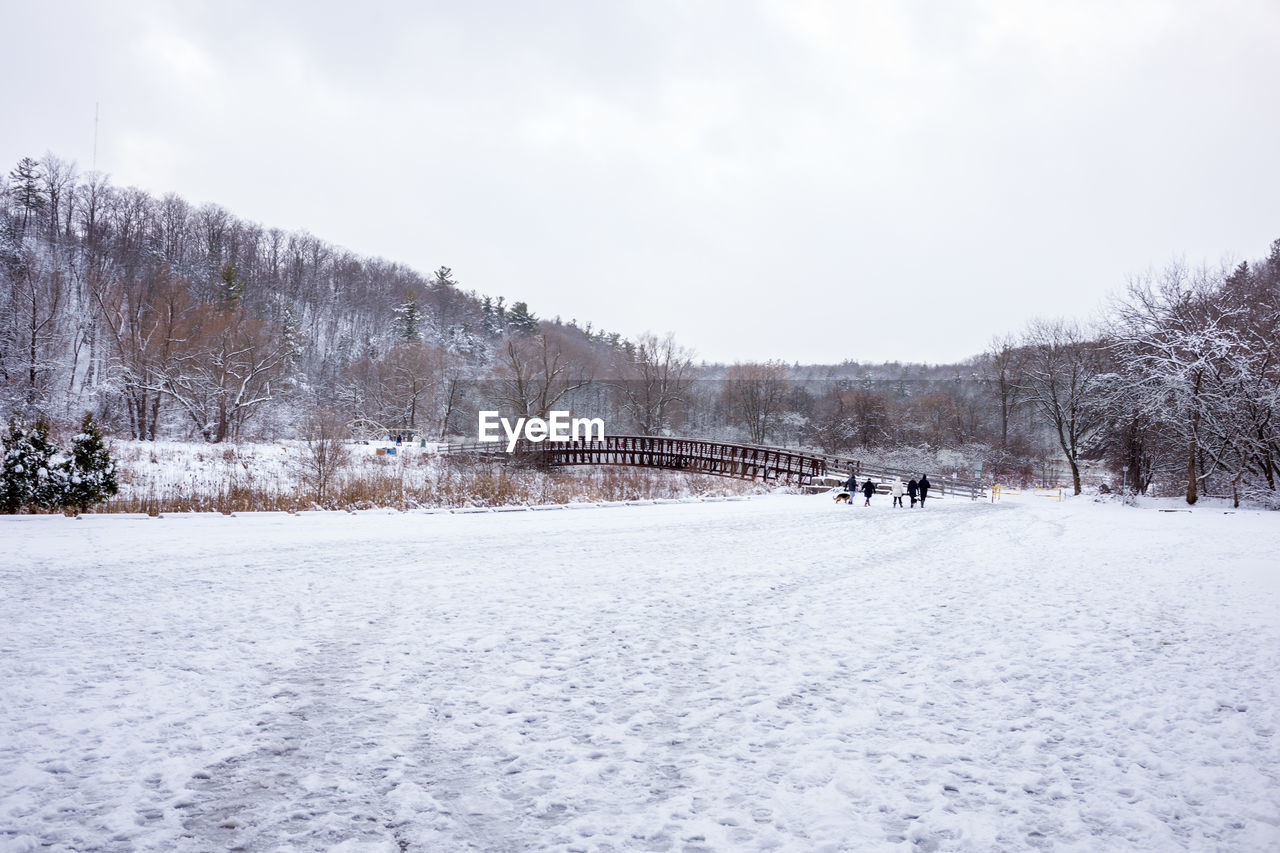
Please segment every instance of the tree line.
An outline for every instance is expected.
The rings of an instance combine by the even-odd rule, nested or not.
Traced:
[[[1217,271],[1172,267],[1134,280],[1094,325],[1037,321],[962,364],[803,365],[775,361],[727,365],[703,363],[670,335],[645,334],[632,340],[570,320],[538,318],[527,303],[465,291],[447,265],[426,276],[393,262],[356,255],[312,236],[248,223],[215,204],[194,205],[172,193],[157,197],[48,155],[19,161],[0,186],[0,411],[70,426],[87,410],[111,433],[137,439],[194,438],[210,442],[265,437],[299,437],[320,414],[438,439],[474,437],[477,410],[498,409],[508,416],[545,416],[553,408],[605,419],[611,433],[674,434],[815,448],[862,457],[891,457],[908,467],[942,466],[1006,483],[1067,478],[1078,491],[1089,478],[1139,491],[1225,494],[1275,500],[1280,240],[1265,259]]]

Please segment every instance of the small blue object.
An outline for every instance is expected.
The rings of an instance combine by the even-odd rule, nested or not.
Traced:
[[[396,447],[390,447],[386,449],[386,455],[396,455]]]

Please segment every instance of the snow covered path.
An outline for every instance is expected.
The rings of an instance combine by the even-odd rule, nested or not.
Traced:
[[[1077,502],[935,503],[925,511],[834,507],[826,497],[776,497],[740,502],[458,516],[316,514],[162,518],[0,518],[0,849],[453,851],[460,850],[1259,850],[1280,848],[1280,515],[1241,512],[1162,513]]]

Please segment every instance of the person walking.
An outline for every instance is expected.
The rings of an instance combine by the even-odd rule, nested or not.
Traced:
[[[917,502],[918,488],[918,482],[913,478],[907,483],[907,493],[910,498],[910,507],[914,508]]]
[[[872,496],[876,491],[876,487],[868,477],[863,485],[862,490],[865,497],[864,506],[870,506],[870,500]]]
[[[921,478],[918,484],[920,496],[920,504],[923,509],[925,502],[930,485],[927,476],[922,474]]]
[[[902,500],[905,489],[904,485],[899,477],[894,480],[891,487],[891,491],[893,498],[893,506],[900,508],[903,506]]]
[[[843,490],[848,494],[848,499],[847,503],[851,508],[853,505],[852,500],[853,496],[858,492],[858,485],[856,471],[850,474],[850,476],[843,486]]]

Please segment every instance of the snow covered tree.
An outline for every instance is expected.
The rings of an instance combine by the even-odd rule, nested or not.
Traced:
[[[1126,396],[1143,416],[1164,426],[1181,441],[1186,482],[1186,500],[1189,505],[1197,502],[1203,481],[1225,462],[1224,456],[1240,457],[1235,439],[1239,434],[1240,399],[1237,382],[1251,353],[1241,340],[1235,315],[1244,309],[1226,306],[1211,275],[1203,270],[1193,275],[1178,264],[1168,268],[1158,282],[1136,281],[1116,307],[1110,333],[1113,341],[1110,346],[1121,369]]]
[[[481,305],[485,331],[491,336],[496,337],[501,336],[506,328],[506,318],[507,310],[504,297],[499,296],[495,299],[485,296]]]
[[[78,175],[75,163],[63,160],[50,152],[43,156],[41,163],[42,194],[46,202],[47,220],[47,233],[51,242],[57,243],[62,235],[63,224],[69,237],[71,230],[75,191]]]
[[[8,431],[3,440],[3,466],[0,470],[0,509],[7,514],[14,514],[31,502],[32,489],[30,484],[29,461],[24,453],[26,433],[15,418],[11,417],[8,426]]]
[[[621,396],[623,407],[641,435],[661,435],[670,427],[680,408],[685,404],[692,373],[692,353],[676,343],[673,333],[660,338],[650,332],[639,337],[635,346],[618,352],[618,370],[622,378],[613,386]]]
[[[63,491],[60,502],[62,506],[73,507],[84,513],[92,505],[102,502],[118,493],[119,489],[115,474],[115,466],[105,445],[102,434],[91,413],[86,412],[82,420],[79,433],[73,438],[70,454],[63,467]]]
[[[1012,335],[996,338],[981,358],[979,365],[979,378],[990,397],[1000,408],[1000,448],[1006,448],[1009,444],[1009,429],[1012,414],[1021,402],[1017,380],[1022,353]]]
[[[166,395],[185,413],[205,440],[214,444],[235,436],[253,415],[290,388],[290,348],[278,329],[251,315],[242,307],[224,309],[202,304],[189,312],[170,330],[172,355],[162,369],[155,370],[149,380],[148,390]]]
[[[1025,338],[1025,355],[1020,372],[1019,387],[1024,399],[1038,411],[1052,429],[1071,471],[1074,493],[1081,494],[1080,460],[1090,441],[1106,421],[1100,402],[1100,394],[1105,365],[1102,350],[1071,322],[1033,322]]]
[[[550,412],[576,392],[589,386],[594,381],[594,366],[590,353],[560,329],[551,326],[545,332],[530,336],[510,336],[503,342],[493,367],[498,399],[518,417],[548,417]]]
[[[222,267],[218,274],[215,284],[215,292],[218,303],[226,308],[235,308],[241,303],[246,291],[246,282],[232,262],[227,261]]]
[[[407,342],[398,345],[390,350],[382,361],[380,372],[385,378],[385,382],[397,407],[396,426],[417,427],[422,407],[434,392],[438,384],[443,355],[441,350],[428,344]]]
[[[5,378],[24,384],[25,407],[29,410],[47,406],[50,387],[65,364],[59,356],[64,330],[60,328],[66,318],[67,274],[47,255],[28,248],[14,254],[0,271],[0,280],[5,286],[5,310],[0,320],[0,366],[5,365]]]
[[[782,361],[769,361],[761,363],[735,363],[726,373],[722,400],[738,425],[745,429],[751,443],[763,445],[774,432],[783,415],[785,398],[788,382],[787,367]]]
[[[395,310],[396,318],[397,336],[401,341],[412,342],[421,340],[421,327],[423,320],[423,314],[415,293],[409,291],[406,301]]]
[[[305,341],[300,323],[291,309],[285,308],[282,313],[281,326],[282,345],[286,351],[288,360],[291,366],[296,367],[301,360],[305,350]]]
[[[147,274],[130,286],[118,281],[94,282],[93,295],[99,310],[97,314],[108,354],[108,366],[123,398],[131,435],[138,440],[155,440],[159,429],[163,391],[159,384],[181,347],[179,343],[187,336],[186,317],[194,309],[187,294],[186,281],[174,276],[165,268]]]
[[[506,313],[505,318],[506,325],[514,334],[532,334],[537,331],[538,319],[529,311],[526,302],[515,302]]]
[[[49,424],[41,417],[28,429],[11,417],[8,432],[3,441],[4,449],[3,469],[0,473],[0,507],[5,513],[13,514],[27,507],[53,508],[60,505],[64,481],[61,470],[52,461],[58,450],[49,438]]]
[[[32,158],[24,156],[10,174],[10,194],[16,201],[20,214],[20,231],[18,236],[24,235],[32,218],[38,218],[44,211],[47,205],[47,200],[42,187],[42,177],[40,163]]]

